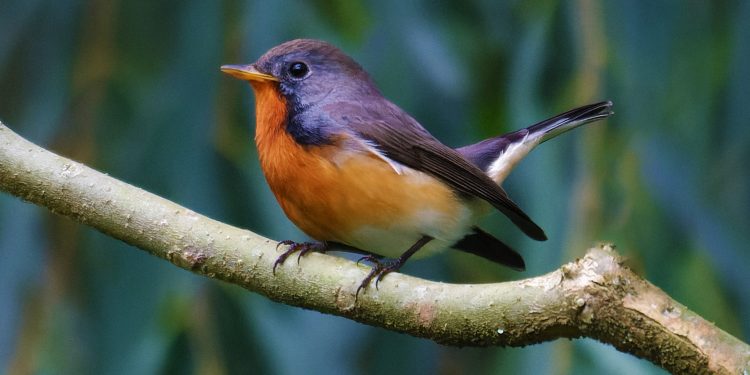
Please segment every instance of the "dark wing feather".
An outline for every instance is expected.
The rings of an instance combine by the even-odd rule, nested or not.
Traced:
[[[528,236],[537,240],[546,240],[546,236],[541,228],[530,219],[508,196],[502,188],[493,181],[482,171],[457,152],[441,143],[431,135],[412,118],[393,104],[387,102],[382,104],[381,110],[371,110],[358,111],[358,116],[345,116],[349,121],[347,125],[361,136],[374,144],[389,158],[408,167],[427,173],[443,181],[456,191],[464,195],[478,197],[490,203],[504,214]],[[338,108],[344,109],[345,105]]]

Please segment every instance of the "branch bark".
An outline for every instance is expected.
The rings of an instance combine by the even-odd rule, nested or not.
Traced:
[[[253,233],[224,224],[41,148],[25,140],[0,123],[0,189],[99,230],[192,272],[238,285],[279,302],[348,318],[367,324],[430,339],[442,344],[462,346],[522,346],[560,338],[590,337],[651,361],[674,373],[710,373],[733,374],[747,373],[750,362],[750,347],[698,316],[622,265],[622,261],[608,244],[588,250],[586,256],[548,274],[519,281],[477,285],[459,285],[434,282],[394,273],[383,279],[378,290],[369,288],[355,300],[355,291],[368,270],[345,259],[314,253],[304,256],[299,263],[286,261],[273,275],[272,268],[278,253],[276,242]]]

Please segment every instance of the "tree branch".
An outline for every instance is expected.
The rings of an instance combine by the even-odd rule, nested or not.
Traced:
[[[673,372],[738,374],[750,367],[750,347],[701,318],[622,265],[622,261],[607,244],[591,249],[584,258],[567,264],[548,274],[520,281],[477,285],[457,285],[429,281],[394,273],[381,281],[379,290],[369,288],[355,300],[355,291],[368,270],[345,259],[314,253],[304,256],[299,263],[286,261],[273,275],[272,268],[277,255],[276,242],[247,231],[221,223],[41,148],[25,140],[0,123],[0,189],[90,226],[192,272],[238,285],[279,302],[341,316],[367,324],[430,339],[443,344],[463,346],[521,346],[559,338],[590,337],[651,361]]]

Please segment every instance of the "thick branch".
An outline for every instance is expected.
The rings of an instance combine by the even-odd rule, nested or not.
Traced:
[[[355,300],[356,290],[367,269],[345,259],[319,254],[305,255],[298,266],[295,261],[285,262],[273,275],[272,267],[277,255],[276,242],[203,216],[183,207],[45,150],[23,139],[0,123],[0,189],[88,225],[193,272],[232,283],[280,302],[345,317],[368,324],[431,339],[443,344],[480,346],[499,345],[521,346],[562,337],[591,337],[658,364],[673,372],[739,374],[750,365],[750,347],[704,320],[625,267],[608,245],[591,249],[583,259],[564,265],[558,270],[545,275],[520,281],[478,285],[458,285],[427,281],[400,274],[390,274],[380,284],[380,290],[369,288]]]

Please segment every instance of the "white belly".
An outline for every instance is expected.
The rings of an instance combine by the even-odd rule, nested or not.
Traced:
[[[393,222],[390,226],[386,227],[363,226],[357,229],[350,238],[350,245],[384,256],[392,258],[398,257],[425,235],[434,238],[429,242],[412,257],[419,258],[428,256],[452,246],[466,235],[471,232],[471,227],[475,225],[477,218],[468,206],[461,209],[458,215],[449,216],[434,210],[426,209],[416,212],[414,216],[406,217]]]

